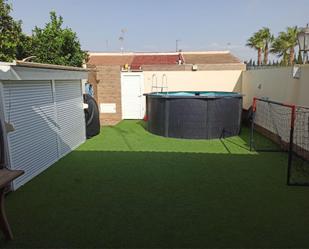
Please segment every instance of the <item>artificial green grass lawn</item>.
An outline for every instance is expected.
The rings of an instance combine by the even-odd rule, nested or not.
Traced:
[[[159,137],[148,133],[140,121],[125,121],[114,127],[103,127],[100,135],[88,141],[36,178],[7,197],[7,211],[15,236],[15,240],[4,244],[1,239],[0,247],[51,247],[55,248],[82,247],[192,247],[309,247],[309,187],[286,187],[286,155],[282,153],[253,153],[248,151],[248,130],[244,128],[241,136],[221,140],[184,140]]]

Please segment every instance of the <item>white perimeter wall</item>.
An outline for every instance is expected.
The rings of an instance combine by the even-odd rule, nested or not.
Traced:
[[[152,75],[155,74],[157,78],[158,86],[161,86],[164,73],[167,78],[168,91],[229,91],[240,92],[244,94],[244,108],[247,109],[251,106],[252,102],[254,96],[259,97],[264,97],[281,102],[291,103],[304,106],[309,106],[309,65],[301,65],[301,72],[300,79],[294,79],[292,72],[294,67],[283,67],[266,69],[252,70],[247,71],[235,70],[209,71],[144,71],[145,94],[151,92],[152,80]]]
[[[145,93],[151,92],[152,80],[153,73],[155,74],[158,82],[158,86],[161,86],[162,82],[163,75],[165,74],[167,78],[168,91],[230,91],[240,92],[242,83],[241,77],[242,71],[240,70],[223,70],[221,71],[144,71]]]
[[[242,86],[242,91],[244,95],[244,108],[247,109],[251,106],[253,97],[265,97],[277,101],[281,102],[290,103],[303,106],[309,106],[309,65],[302,65],[301,70],[300,79],[294,79],[292,72],[294,67],[287,67],[264,69],[244,71],[242,78],[243,81]]]

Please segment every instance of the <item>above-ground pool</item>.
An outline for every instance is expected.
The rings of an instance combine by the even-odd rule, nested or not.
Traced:
[[[209,139],[234,136],[240,133],[241,124],[242,102],[242,95],[238,93],[228,92],[163,92],[146,94],[145,93],[147,106],[147,117],[148,121],[147,128],[149,132],[166,137],[200,139]]]

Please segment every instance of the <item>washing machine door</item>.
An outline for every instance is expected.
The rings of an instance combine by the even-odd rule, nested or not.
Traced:
[[[4,135],[3,128],[1,124],[1,119],[0,122],[0,169],[3,168],[4,168],[5,164],[5,155],[4,140]]]

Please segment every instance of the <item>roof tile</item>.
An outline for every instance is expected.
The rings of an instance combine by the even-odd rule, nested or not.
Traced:
[[[173,65],[178,64],[179,59],[179,55],[175,54],[176,55],[138,55],[134,56],[134,58],[131,64],[131,68],[134,69],[139,69],[141,66],[146,65]]]
[[[203,64],[207,65],[220,64],[229,64],[242,63],[240,60],[230,53],[228,52],[185,52],[180,55],[176,53],[160,53],[156,54],[152,53],[146,54],[148,53],[141,54],[135,53],[129,54],[112,54],[114,55],[104,54],[100,55],[98,54],[92,55],[90,54],[89,58],[88,65],[103,66],[109,66],[116,65],[121,66],[126,64],[130,65],[132,69],[140,69],[144,65],[177,65],[180,58],[185,64]]]
[[[89,56],[89,60],[87,64],[92,65],[97,65],[95,66],[103,65],[110,66],[115,65],[119,65],[131,64],[133,59],[133,55],[92,55],[93,56]]]
[[[188,64],[224,64],[237,63],[241,63],[241,61],[230,53],[216,53],[210,54],[212,53],[206,54],[195,54],[197,53],[192,54],[188,53],[184,53],[183,55],[185,63]]]

